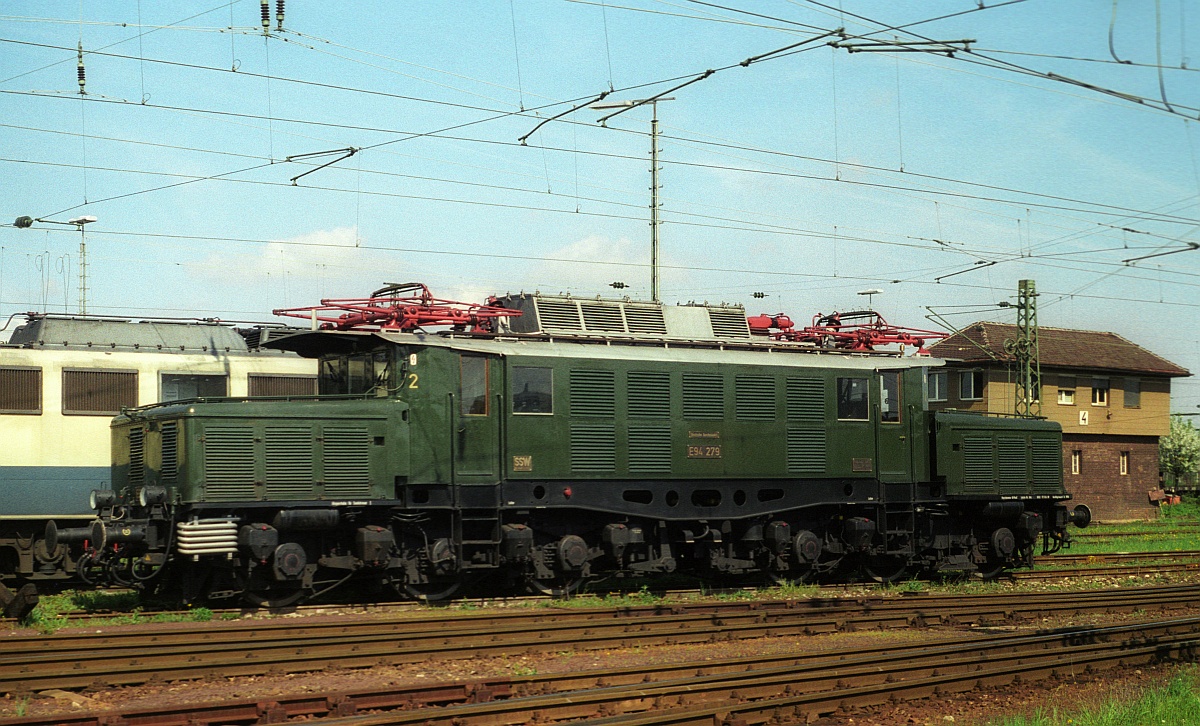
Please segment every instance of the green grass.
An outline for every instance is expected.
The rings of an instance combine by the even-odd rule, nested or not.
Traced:
[[[989,721],[989,726],[1139,726],[1200,724],[1200,670],[1194,665],[1184,666],[1165,686],[1146,691],[1136,686],[1119,687],[1098,696],[1092,704],[1081,710],[1069,711],[1054,707],[1040,709],[1028,716],[1015,716]]]
[[[143,612],[143,603],[136,592],[125,592],[85,591],[81,592],[67,591],[60,594],[40,596],[38,606],[22,621],[22,625],[36,629],[45,634],[50,634],[64,628],[151,623],[182,622],[204,622],[214,619],[214,613],[209,608],[195,608],[185,613],[169,612],[147,614]],[[89,617],[75,617],[68,620],[67,613],[85,612]]]

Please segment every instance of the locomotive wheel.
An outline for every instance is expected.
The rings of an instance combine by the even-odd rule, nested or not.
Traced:
[[[420,602],[435,602],[445,600],[452,597],[459,591],[463,584],[461,580],[447,582],[433,582],[410,584],[403,584],[403,593]]]
[[[290,591],[271,589],[264,592],[248,591],[243,591],[242,597],[248,603],[256,607],[268,609],[279,609],[288,607],[297,603],[305,596],[305,592],[298,588]]]
[[[528,582],[528,588],[532,593],[544,595],[555,598],[562,598],[571,596],[581,588],[586,578],[579,576],[560,576],[552,580],[532,579]]]
[[[817,573],[815,568],[810,567],[798,572],[771,572],[767,573],[768,581],[775,585],[783,587],[813,583],[817,578]]]
[[[876,555],[868,558],[863,564],[862,568],[865,575],[875,582],[887,584],[900,580],[907,574],[907,561],[903,558],[892,555]]]

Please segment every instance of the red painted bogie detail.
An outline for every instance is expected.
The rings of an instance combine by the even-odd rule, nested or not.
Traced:
[[[428,288],[422,283],[389,284],[364,299],[323,299],[319,305],[297,308],[273,310],[276,315],[318,320],[323,330],[349,330],[353,329],[409,331],[429,326],[450,326],[453,330],[480,333],[496,332],[495,323],[498,318],[520,316],[520,311],[493,305],[481,305],[434,298]]]
[[[750,331],[758,335],[768,335],[777,340],[806,343],[822,347],[856,351],[872,351],[878,346],[893,344],[915,345],[919,354],[928,354],[924,347],[926,341],[948,338],[948,333],[891,325],[876,312],[868,310],[815,315],[810,326],[796,329],[790,318],[783,314],[771,315],[764,314],[747,318]]]

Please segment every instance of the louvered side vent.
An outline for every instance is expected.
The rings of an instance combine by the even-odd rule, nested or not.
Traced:
[[[966,491],[990,491],[993,487],[995,478],[994,473],[993,446],[992,439],[985,437],[964,437],[962,450],[963,456],[963,469],[964,487]]]
[[[323,432],[324,442],[323,453],[324,491],[326,498],[355,497],[367,497],[370,492],[369,463],[371,441],[368,430],[364,427],[326,427]]]
[[[581,472],[611,472],[615,470],[615,425],[611,422],[572,422],[570,426],[570,458],[572,471]]]
[[[573,417],[611,418],[615,417],[615,373],[611,371],[589,370],[570,370],[570,412]]]
[[[1034,483],[1034,491],[1038,493],[1051,493],[1058,492],[1062,487],[1062,475],[1063,465],[1061,445],[1056,439],[1033,438],[1032,443],[1032,467]]]
[[[629,454],[629,469],[631,473],[646,474],[669,474],[671,470],[671,429],[669,425],[630,425],[628,434]]]
[[[162,424],[161,431],[161,459],[160,482],[162,486],[173,486],[178,483],[179,444],[178,429],[178,422],[167,422]]]
[[[1001,493],[1020,493],[1024,492],[1029,480],[1028,467],[1028,451],[1026,442],[1023,438],[1009,437],[999,437],[997,442],[998,466],[998,473]]]
[[[264,432],[266,494],[268,499],[277,500],[295,498],[314,499],[314,444],[311,426],[283,427],[269,427]]]
[[[797,379],[793,378],[786,381],[786,393],[787,419],[796,421],[823,422],[825,415],[825,379]]]
[[[586,330],[593,332],[625,332],[626,328],[620,304],[616,304],[585,301],[580,301],[579,305],[581,309]]]
[[[793,430],[787,431],[787,465],[789,473],[802,474],[824,474],[827,468],[826,455],[826,432],[820,429],[804,430]]]
[[[203,436],[204,448],[205,500],[212,501],[255,500],[254,477],[254,431],[247,427],[209,427]]]
[[[627,375],[628,397],[628,415],[632,418],[670,418],[671,413],[670,388],[670,374],[663,372],[630,371]]]
[[[711,326],[714,336],[720,338],[748,338],[749,334],[748,324],[744,309],[740,308],[708,308]]]
[[[776,419],[776,388],[774,379],[767,376],[759,376],[737,375],[735,379],[735,401],[736,419],[746,421],[772,421]]]
[[[682,375],[682,398],[684,418],[694,420],[720,420],[724,418],[724,393],[722,376],[717,374],[686,374]]]
[[[144,430],[138,425],[129,430],[129,447],[130,461],[128,479],[129,486],[136,488],[140,487],[144,484],[145,472]]]
[[[628,328],[628,332],[638,334],[651,334],[666,335],[667,329],[663,312],[661,307],[642,307],[626,305],[625,310],[625,317]]]
[[[583,327],[576,301],[560,300],[550,300],[537,298],[536,303],[540,327],[544,330],[551,330],[582,331]]]

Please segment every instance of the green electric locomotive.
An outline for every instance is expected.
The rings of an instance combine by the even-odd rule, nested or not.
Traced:
[[[273,344],[320,361],[320,396],[299,398],[199,399],[127,410],[113,422],[113,489],[92,495],[101,519],[86,533],[92,549],[81,570],[94,580],[176,589],[185,600],[241,593],[256,602],[276,604],[311,597],[353,580],[426,600],[449,596],[464,584],[565,594],[590,578],[684,572],[708,579],[758,578],[795,581],[852,572],[887,581],[917,571],[995,572],[1030,563],[1036,548],[1055,550],[1067,540],[1067,524],[1087,525],[1086,507],[1068,511],[1063,483],[1060,427],[1047,421],[928,411],[924,387],[931,357],[847,351],[751,333],[742,307],[660,304],[536,295],[509,296],[484,309],[515,317],[448,318],[455,328],[438,334],[379,322],[379,311],[401,314],[395,288],[372,297],[372,315],[332,318],[326,329],[294,334]]]

